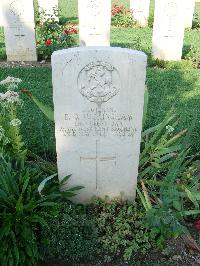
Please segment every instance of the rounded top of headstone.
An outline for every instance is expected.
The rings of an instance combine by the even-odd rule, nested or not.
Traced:
[[[135,56],[139,58],[141,58],[141,60],[146,62],[147,60],[147,56],[144,52],[136,50],[126,48],[116,47],[98,46],[91,46],[87,47],[77,47],[65,49],[60,50],[53,52],[52,57],[52,58],[63,55],[67,54],[80,53],[86,52],[84,53],[90,53],[93,51],[112,52],[116,52],[130,54],[130,56]]]

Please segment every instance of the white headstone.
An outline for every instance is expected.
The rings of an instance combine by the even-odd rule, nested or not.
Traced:
[[[101,1],[103,0],[78,0],[79,20],[79,34],[80,46],[109,46],[110,44],[110,38],[111,16],[111,0]]]
[[[185,4],[185,15],[184,13],[185,21],[185,28],[191,28],[192,26],[193,18],[195,7],[195,0],[184,0]]]
[[[54,18],[55,13],[54,15],[54,9],[58,9],[58,0],[38,0],[38,5],[40,9],[45,11],[45,13],[49,14],[47,15],[52,15]]]
[[[1,0],[0,3],[0,27],[3,27],[4,26],[3,17],[3,8]]]
[[[67,186],[81,185],[85,187],[80,191],[75,199],[78,202],[88,202],[92,196],[96,196],[104,198],[107,194],[110,198],[123,196],[124,199],[134,200],[137,181],[143,110],[143,102],[145,85],[146,67],[146,56],[144,53],[132,50],[120,48],[100,47],[91,47],[85,48],[81,47],[58,51],[53,53],[52,58],[54,111],[57,157],[58,171],[60,179],[70,174],[72,175]]]
[[[4,27],[5,36],[5,40],[7,59],[9,61],[37,61],[36,49],[35,32],[34,15],[33,0],[3,0],[2,5],[3,3],[3,9],[5,28]]]
[[[153,53],[153,57],[162,60],[181,60],[183,44],[184,34],[184,5],[182,0],[155,0],[154,22],[153,31],[152,47]]]
[[[149,13],[150,1],[151,0],[130,0],[130,8],[133,12],[133,19],[142,27],[147,26],[148,22]]]

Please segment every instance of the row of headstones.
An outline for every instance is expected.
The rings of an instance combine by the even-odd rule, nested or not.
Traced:
[[[0,7],[0,19],[3,18],[0,21],[1,24],[4,28],[5,41],[7,58],[8,61],[37,61],[36,45],[35,32],[34,4],[33,0],[1,0]],[[58,0],[37,0],[39,7],[45,10],[49,14],[53,14],[53,7],[58,6]]]
[[[152,43],[153,49],[153,56],[156,58],[166,60],[179,60],[181,59],[185,26],[186,27],[191,27],[195,4],[195,0],[156,0],[155,5],[153,39]],[[34,15],[33,0],[1,0],[1,7],[3,11],[5,31],[5,38],[7,58],[8,61],[37,61],[36,49],[35,32]],[[105,1],[104,5],[101,0],[79,0],[79,28],[80,46],[110,46],[110,41],[111,7],[111,1]],[[133,11],[134,18],[140,26],[145,26],[148,21],[150,0],[130,0],[130,6]],[[53,12],[53,7],[58,6],[58,0],[53,0],[49,1],[43,0],[38,0],[39,6],[41,7],[49,13]]]

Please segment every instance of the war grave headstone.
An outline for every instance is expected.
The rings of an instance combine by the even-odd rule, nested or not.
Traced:
[[[184,13],[185,19],[185,28],[191,28],[192,26],[193,21],[193,17],[195,9],[195,0],[185,0],[185,15]]]
[[[53,86],[54,111],[57,159],[59,179],[62,179],[71,173],[71,177],[67,184],[68,186],[81,185],[85,187],[79,192],[74,201],[79,202],[87,202],[94,196],[103,198],[108,195],[110,198],[119,197],[130,200],[134,200],[137,181],[142,123],[147,57],[143,52],[120,48],[100,47],[80,47],[54,52],[52,56]]]
[[[130,8],[133,12],[133,19],[142,27],[143,27],[147,26],[148,22],[149,13],[150,1],[151,0],[130,0]]]
[[[110,44],[110,38],[111,16],[111,0],[107,0],[102,2],[102,0],[79,0],[78,2],[79,24],[79,38],[80,46],[109,46]]]
[[[0,27],[3,27],[4,26],[3,17],[3,8],[1,0],[0,3]]]
[[[33,0],[3,0],[2,2],[5,27],[4,29],[5,35],[5,40],[7,59],[9,61],[37,61],[36,49],[35,32],[34,13]]]
[[[156,0],[155,2],[154,21],[153,32],[152,45],[152,49],[153,57],[162,60],[181,60],[183,44],[184,34],[184,5],[182,0]]]

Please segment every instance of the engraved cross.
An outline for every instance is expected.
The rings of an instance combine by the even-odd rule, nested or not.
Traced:
[[[103,157],[99,156],[98,145],[99,140],[96,140],[96,149],[95,156],[93,157],[80,157],[81,160],[90,160],[95,161],[96,165],[96,190],[98,187],[99,176],[100,164],[102,162],[108,161],[112,161],[116,162],[116,156],[107,156]]]
[[[25,34],[21,34],[20,32],[21,32],[20,28],[18,28],[18,34],[15,34],[16,37],[19,37],[20,40],[22,37],[25,37]]]

